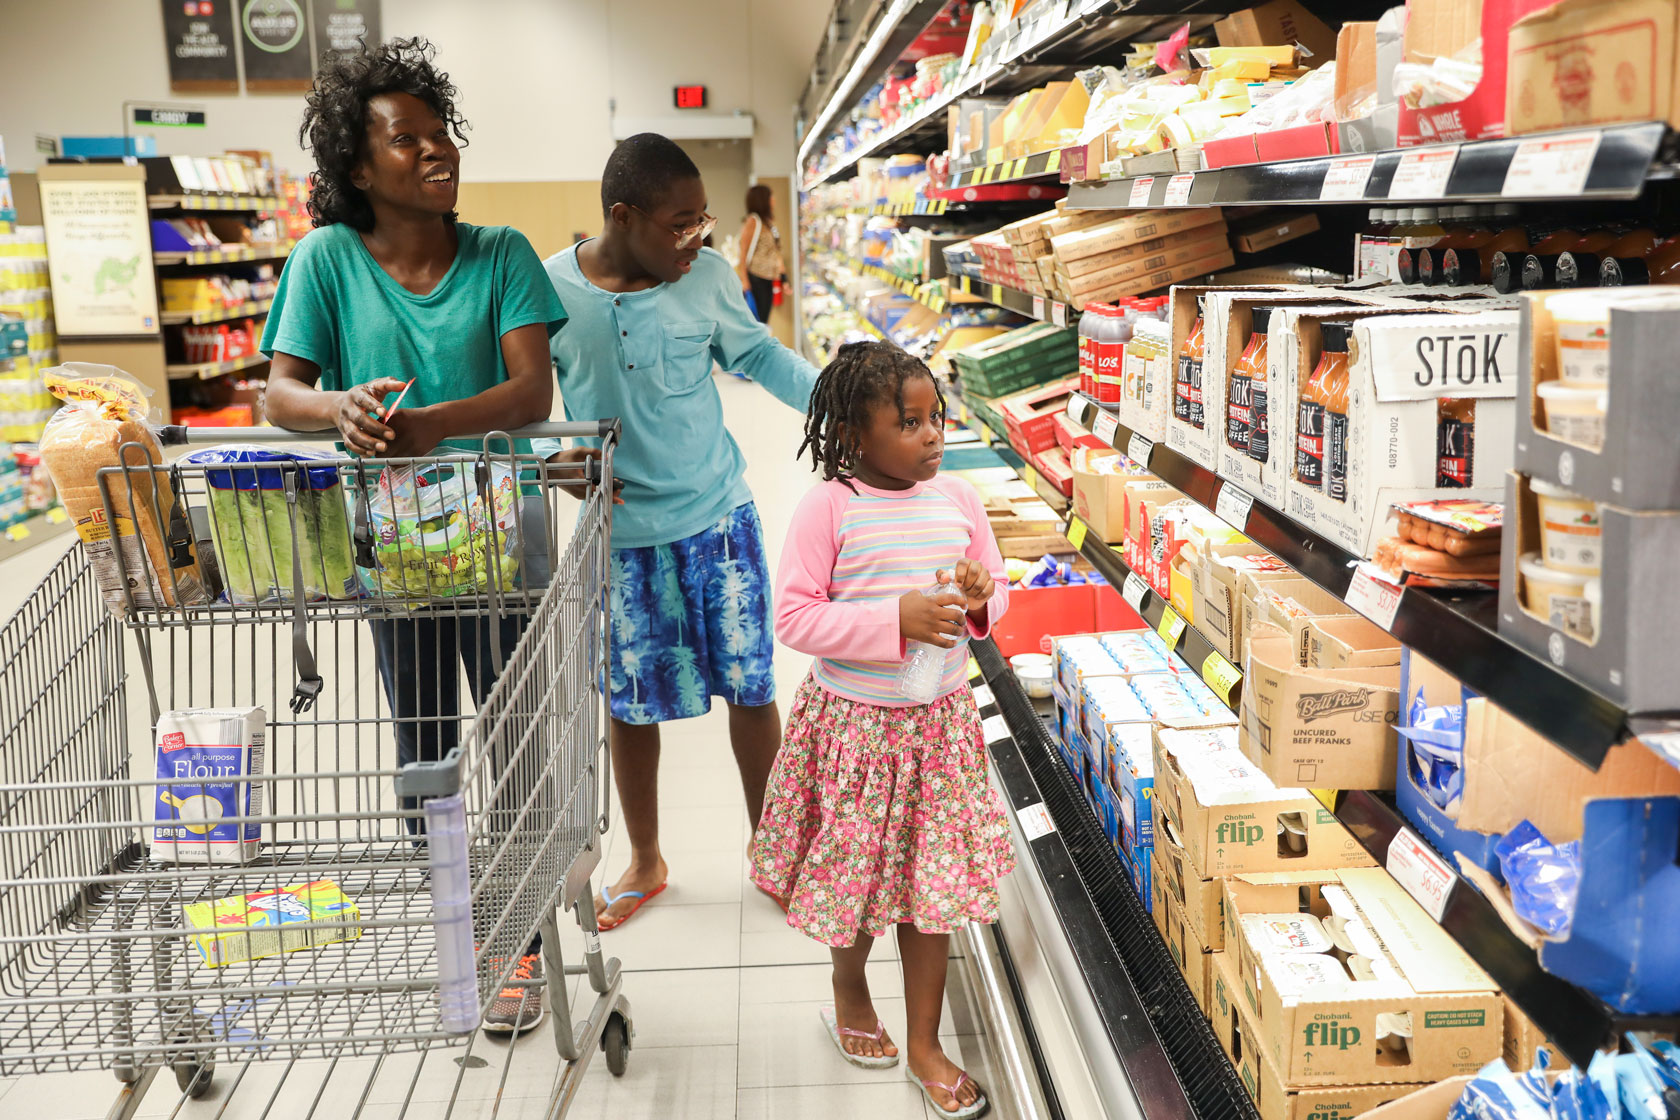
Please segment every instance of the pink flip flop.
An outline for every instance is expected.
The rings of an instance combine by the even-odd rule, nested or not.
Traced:
[[[871,1032],[838,1026],[836,1013],[832,1007],[823,1007],[820,1012],[820,1016],[837,1050],[847,1062],[860,1068],[871,1069],[891,1068],[899,1063],[900,1059],[897,1055],[868,1056],[849,1053],[844,1046],[842,1037],[868,1039],[880,1043],[885,1039],[886,1031],[885,1024],[878,1020],[875,1031]]]
[[[954,1085],[948,1085],[934,1079],[918,1079],[906,1064],[906,1076],[914,1083],[918,1084],[934,1114],[954,1120],[970,1120],[989,1111],[989,1101],[980,1087],[965,1071],[959,1071],[959,1076]],[[954,1101],[960,1089],[966,1083],[973,1083],[979,1093],[975,1101],[966,1107],[960,1107],[954,1111],[946,1110],[940,1102],[934,1100],[930,1091],[934,1087],[949,1093]]]

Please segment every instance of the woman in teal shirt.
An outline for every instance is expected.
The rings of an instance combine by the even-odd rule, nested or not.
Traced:
[[[419,456],[447,443],[472,449],[478,443],[457,437],[547,421],[555,391],[548,344],[567,316],[527,238],[509,227],[476,227],[456,219],[463,121],[454,109],[456,88],[431,62],[432,48],[422,39],[395,41],[326,59],[308,100],[301,136],[318,161],[309,206],[315,229],[298,243],[284,268],[261,344],[272,359],[265,411],[274,424],[298,430],[337,429],[346,448],[359,455]],[[491,623],[484,618],[423,618],[373,622],[377,666],[397,725],[398,763],[439,759],[458,743],[458,661],[480,703],[495,681]],[[504,990],[483,1025],[506,1033],[530,1029],[542,1018],[538,946],[532,943],[517,968],[518,986]],[[518,616],[498,622],[502,649],[513,650],[526,623]],[[400,409],[387,420],[376,419],[384,400],[414,378]]]

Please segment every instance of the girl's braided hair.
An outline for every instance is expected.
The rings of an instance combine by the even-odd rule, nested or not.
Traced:
[[[804,437],[795,457],[803,456],[808,447],[825,481],[838,479],[851,486],[852,472],[861,449],[859,434],[868,427],[870,405],[891,402],[903,418],[903,385],[908,378],[926,377],[933,382],[941,419],[947,404],[937,380],[923,362],[896,346],[885,342],[862,342],[843,345],[819,376],[811,396]]]

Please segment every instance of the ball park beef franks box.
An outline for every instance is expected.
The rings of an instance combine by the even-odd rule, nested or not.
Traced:
[[[1487,304],[1460,304],[1448,310],[1423,313],[1315,313],[1296,316],[1287,348],[1293,353],[1290,383],[1295,464],[1288,486],[1289,515],[1360,557],[1371,557],[1395,502],[1451,497],[1499,501],[1514,457],[1515,401],[1518,385],[1518,309]]]
[[[1371,857],[1323,805],[1304,788],[1278,788],[1238,750],[1234,727],[1157,731],[1154,770],[1154,799],[1181,841],[1196,878],[1212,878],[1253,871],[1370,866]]]
[[[1431,1081],[1474,1072],[1503,1052],[1502,997],[1496,985],[1386,871],[1372,867],[1339,870],[1333,883],[1315,875],[1303,880],[1317,889],[1309,911],[1294,905],[1268,913],[1244,903],[1236,882],[1227,885],[1227,953],[1236,952],[1240,998],[1254,1014],[1257,1043],[1288,1085],[1370,1084]]]
[[[1398,716],[1399,664],[1370,668],[1333,669],[1298,665],[1292,641],[1284,635],[1251,639],[1243,693],[1240,743],[1245,754],[1274,782],[1299,784],[1311,788],[1356,789],[1390,789],[1395,786],[1397,753],[1394,729]]]

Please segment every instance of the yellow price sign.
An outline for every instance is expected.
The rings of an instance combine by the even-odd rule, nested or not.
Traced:
[[[1241,671],[1217,651],[1211,651],[1201,666],[1201,676],[1227,706],[1231,706],[1231,690],[1242,678]]]
[[[948,200],[943,198],[938,200],[935,213],[939,215],[946,214],[948,207]]]
[[[1339,791],[1334,789],[1310,789],[1311,794],[1330,811],[1334,812]]]
[[[1059,173],[1059,169],[1061,158],[1061,149],[1055,149],[1050,152],[1046,167],[1046,173]]]
[[[61,507],[55,507],[47,511],[46,517],[50,524],[61,524],[68,520],[68,515],[65,509]]]
[[[1067,535],[1068,540],[1076,550],[1082,549],[1087,535],[1087,527],[1084,522],[1077,518],[1073,518],[1070,523]]]
[[[1020,178],[1025,175],[1028,161],[1027,157],[1017,158],[1014,164],[1011,173],[1011,178]]]
[[[983,424],[977,423],[975,427],[976,432],[982,444],[988,447],[992,446],[993,442],[992,434],[989,428]]]
[[[990,286],[990,301],[996,304],[1001,304],[1002,296],[1002,285],[993,282]]]
[[[1036,489],[1039,481],[1037,472],[1030,464],[1023,467],[1021,475],[1024,481],[1030,486]]]
[[[1185,621],[1170,607],[1165,607],[1160,621],[1156,629],[1158,634],[1166,644],[1170,650],[1176,650],[1177,645],[1185,629]]]
[[[26,539],[31,535],[31,531],[26,524],[17,524],[6,530],[6,536],[13,541],[20,541]]]
[[[967,679],[972,681],[980,678],[982,674],[981,669],[976,659],[970,657],[967,662]]]

